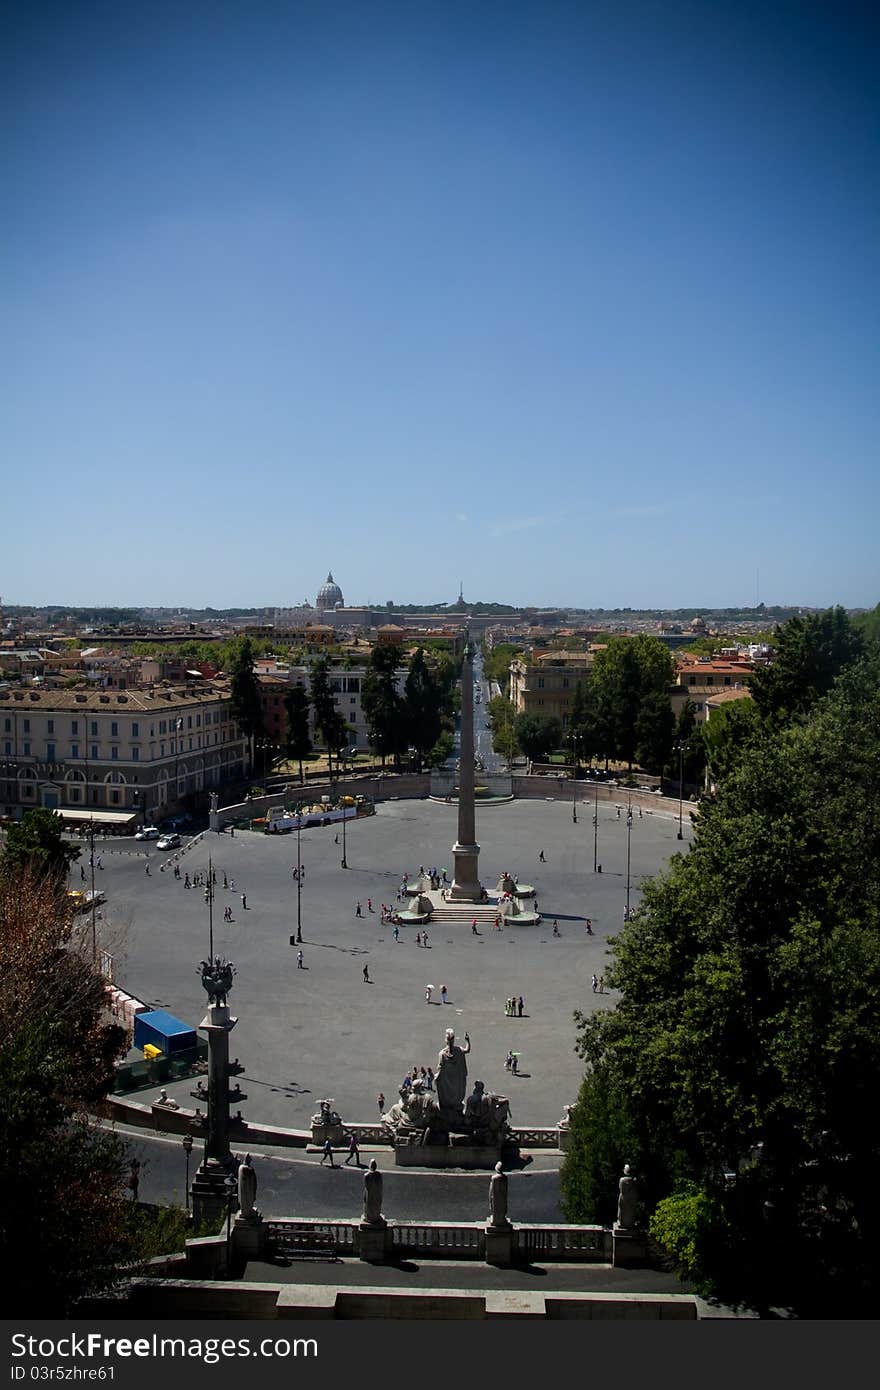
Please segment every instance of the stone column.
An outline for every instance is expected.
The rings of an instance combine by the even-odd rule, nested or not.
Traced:
[[[448,897],[454,901],[477,902],[481,900],[483,891],[478,876],[478,860],[480,848],[475,839],[475,788],[473,702],[473,668],[470,641],[464,652],[461,681],[461,714],[458,816],[458,838],[452,849],[454,860],[454,876]]]
[[[229,1035],[237,1022],[225,1004],[212,1003],[199,1028],[208,1035],[208,1067],[207,1127],[203,1160],[194,1176],[191,1192],[194,1218],[198,1221],[219,1219],[227,1210],[235,1163],[229,1144]]]

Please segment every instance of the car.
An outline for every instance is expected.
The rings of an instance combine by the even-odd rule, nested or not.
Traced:
[[[134,839],[140,841],[158,840],[161,836],[162,832],[157,827],[151,826],[145,826],[135,833]]]
[[[181,843],[180,836],[176,833],[165,833],[157,840],[156,845],[157,850],[168,850],[178,848]]]

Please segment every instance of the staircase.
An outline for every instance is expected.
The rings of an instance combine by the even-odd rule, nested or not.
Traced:
[[[431,925],[460,923],[469,925],[476,919],[478,926],[492,928],[499,911],[498,907],[492,903],[443,902],[432,906]],[[502,926],[505,920],[502,913]]]

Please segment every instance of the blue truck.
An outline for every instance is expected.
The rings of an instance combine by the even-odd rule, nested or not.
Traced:
[[[166,1057],[197,1048],[198,1040],[196,1030],[161,1009],[138,1013],[134,1019],[134,1047],[143,1049],[147,1045],[155,1046]]]

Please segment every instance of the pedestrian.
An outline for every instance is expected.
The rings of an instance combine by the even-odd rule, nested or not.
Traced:
[[[355,917],[363,917],[362,905],[360,901],[356,902]]]
[[[324,1162],[329,1158],[331,1168],[336,1166],[333,1157],[333,1149],[329,1137],[324,1140],[322,1155],[319,1166],[323,1166]]]
[[[149,876],[151,871],[150,870],[150,866],[148,861],[145,866],[145,872],[147,876]]]
[[[174,869],[174,876],[178,881],[181,877],[179,864],[175,864]]]
[[[386,1103],[386,1099],[383,1093],[380,1091],[377,1096],[377,1104],[380,1115],[383,1111]]]
[[[598,993],[598,977],[594,971],[591,978],[592,988],[593,993]]]
[[[643,811],[641,806],[639,806],[638,810],[639,814],[639,818],[643,818]]]
[[[426,1083],[427,1089],[432,1090],[434,1089],[434,1074],[433,1069],[429,1066],[426,1074],[427,1078]]]
[[[86,878],[84,868],[85,867],[81,866],[80,870],[81,878],[81,882],[85,882]]]
[[[334,844],[338,845],[339,843],[339,838],[338,831],[335,835],[334,840]],[[384,1097],[383,1099],[383,1104],[384,1102]]]
[[[426,1002],[431,1002],[432,992],[434,988],[432,984],[427,984],[425,988],[425,998]]]
[[[361,1167],[360,1161],[358,1145],[356,1134],[352,1132],[349,1137],[348,1155],[345,1161],[346,1166],[350,1163],[352,1159],[356,1159],[356,1166]]]
[[[593,934],[592,922],[591,918],[587,918],[585,922],[585,928],[586,934],[592,936]]]
[[[425,930],[422,935],[422,943],[424,947],[428,947],[429,943],[428,934]]]
[[[476,919],[473,919],[471,927],[472,934],[478,935]]]
[[[185,876],[184,885],[184,889],[190,889],[190,881],[188,871]]]
[[[504,1064],[505,1070],[510,1071],[512,1067],[513,1059],[513,1053],[509,1050]]]
[[[368,898],[367,902],[368,912],[374,913],[374,909],[372,903],[372,899]]]
[[[544,850],[541,848],[539,855],[539,862],[546,862]]]
[[[621,815],[621,807],[619,806],[616,808],[617,818],[620,819]]]
[[[518,1074],[518,1054],[513,1053],[512,1058],[511,1069],[513,1074]]]
[[[604,974],[599,976],[598,988],[598,992],[604,995],[605,989],[605,985]]]
[[[416,945],[421,947],[422,942],[421,937],[421,933],[417,931],[416,940]]]
[[[226,873],[224,871],[223,878],[223,884],[224,890],[228,890],[229,884],[228,886],[228,881]]]
[[[558,937],[560,935],[558,925],[557,919],[554,919],[553,924],[553,935]]]
[[[101,857],[99,856],[97,860],[97,868],[103,872],[103,866]]]
[[[411,1087],[411,1083],[412,1079],[410,1074],[408,1073],[404,1076],[401,1089],[408,1089]]]
[[[369,970],[368,964],[365,964],[363,968],[363,978],[364,982],[370,983]]]
[[[518,1007],[518,1015],[521,1019],[523,1015],[524,1005],[524,1001],[522,996],[519,995],[517,1009]]]
[[[234,826],[230,828],[230,833],[231,837],[234,837],[235,833],[235,831]]]
[[[247,903],[246,894],[242,892],[241,897],[242,906],[243,910],[247,910]]]
[[[230,877],[229,884],[230,891],[235,891],[235,882],[233,878]]]
[[[441,988],[441,1002],[444,1006],[447,1002],[447,988],[444,984]]]
[[[597,867],[597,871],[600,875],[602,872],[602,866],[600,862]]]
[[[399,941],[399,928],[396,924],[393,929],[393,935],[396,942]]]
[[[300,949],[297,954],[297,965],[298,969],[304,969],[304,958],[302,950]]]

